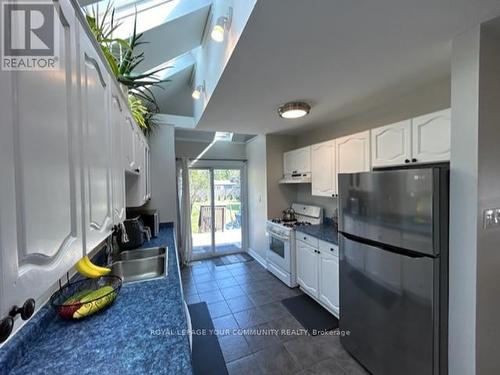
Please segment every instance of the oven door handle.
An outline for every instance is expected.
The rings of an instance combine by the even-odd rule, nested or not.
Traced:
[[[278,235],[274,233],[270,232],[269,234],[273,237],[274,237],[283,241],[289,241],[290,239],[291,238],[286,238]]]

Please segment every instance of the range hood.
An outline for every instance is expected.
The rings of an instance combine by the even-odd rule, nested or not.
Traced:
[[[284,177],[278,182],[281,184],[294,184],[307,183],[311,183],[311,173],[295,173],[297,174],[284,175]]]

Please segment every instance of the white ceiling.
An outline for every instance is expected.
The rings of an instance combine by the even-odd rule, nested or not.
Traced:
[[[500,0],[327,0],[289,0],[285,2],[260,0],[255,7],[235,50],[199,123],[198,128],[248,134],[261,134],[277,132],[292,132],[309,125],[331,124],[335,120],[348,117],[422,86],[450,75],[451,40],[458,34],[500,13]],[[299,99],[306,100],[313,105],[311,114],[303,119],[288,121],[277,118],[276,109],[281,103]]]
[[[175,139],[179,141],[188,141],[209,143],[213,141],[214,139],[215,132],[211,131],[192,130],[177,128],[175,130]],[[233,143],[242,143],[246,142],[256,136],[253,135],[241,134],[234,134],[232,140]]]

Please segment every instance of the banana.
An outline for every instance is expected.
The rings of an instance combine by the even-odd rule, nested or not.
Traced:
[[[91,278],[97,278],[106,275],[112,271],[109,268],[99,267],[93,264],[87,256],[85,256],[77,262],[76,267],[77,271],[84,276]]]
[[[100,273],[102,277],[103,276],[108,274],[112,271],[111,270],[110,268],[102,267],[96,265],[92,263],[92,262],[88,256],[86,256],[83,258],[85,262],[89,267],[90,268]]]
[[[78,319],[85,317],[94,313],[102,309],[112,303],[116,297],[113,287],[109,286],[105,286],[97,290],[84,296],[80,301],[82,305],[79,309],[74,312],[73,318]]]

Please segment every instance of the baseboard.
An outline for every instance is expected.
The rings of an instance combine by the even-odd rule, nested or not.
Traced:
[[[255,251],[253,249],[249,248],[248,249],[247,253],[251,256],[259,263],[265,268],[267,269],[267,261]]]

